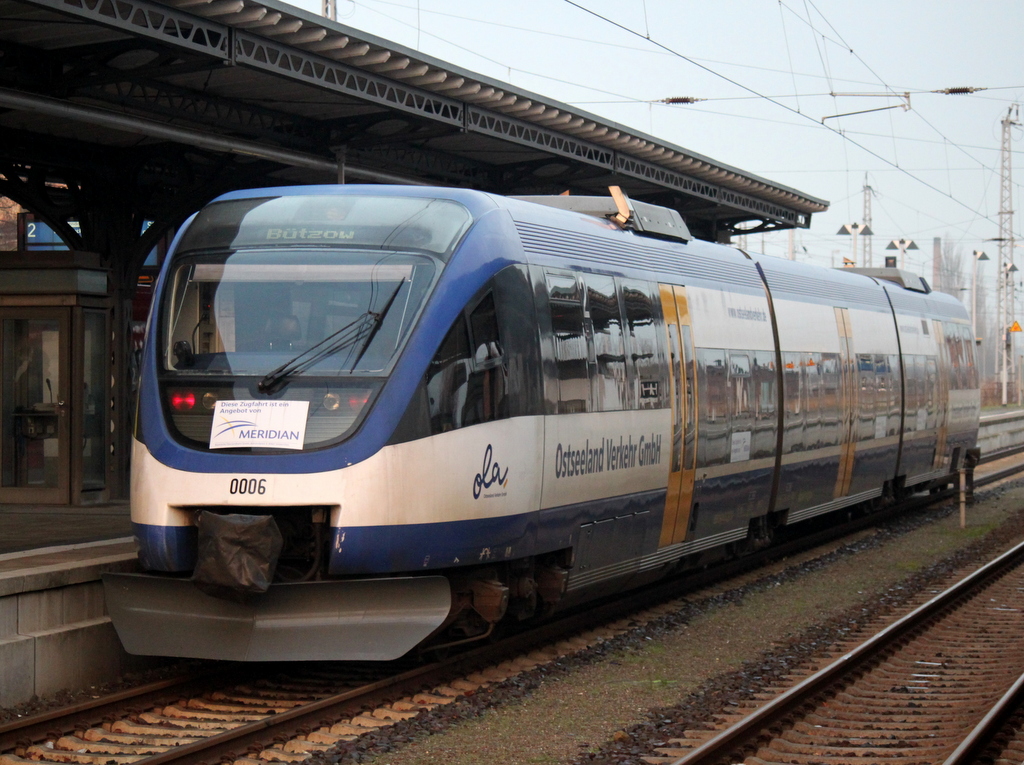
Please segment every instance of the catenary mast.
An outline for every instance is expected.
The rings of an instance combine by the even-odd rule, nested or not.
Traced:
[[[1000,337],[1002,345],[1001,356],[1001,404],[1007,405],[1008,366],[1013,358],[1012,335],[1009,330],[1015,316],[1015,300],[1012,271],[1016,270],[1013,261],[1014,246],[1012,221],[1013,217],[1012,190],[1012,159],[1010,143],[1012,126],[1019,125],[1019,105],[1015,104],[1010,107],[1006,116],[1002,121],[1001,152],[1001,182],[999,222],[999,287],[1003,297],[1004,310],[998,315]]]

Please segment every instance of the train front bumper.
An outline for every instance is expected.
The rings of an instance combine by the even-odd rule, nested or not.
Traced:
[[[142,574],[103,574],[105,597],[110,617],[126,650],[132,654],[243,661],[363,660],[384,661],[399,658],[420,643],[443,623],[452,607],[448,579],[438,576],[389,578],[271,585],[268,591],[242,604],[205,595],[187,579],[174,579]]]

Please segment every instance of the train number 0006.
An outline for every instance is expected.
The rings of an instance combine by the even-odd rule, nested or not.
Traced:
[[[245,478],[234,478],[230,480],[229,493],[232,495],[264,495],[267,491],[267,479]]]

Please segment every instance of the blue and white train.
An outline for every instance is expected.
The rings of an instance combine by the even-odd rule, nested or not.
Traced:
[[[179,233],[158,282],[143,359],[132,467],[132,519],[142,572],[105,578],[110,615],[127,649],[132,653],[244,660],[392,660],[416,647],[480,639],[504,619],[525,619],[768,544],[779,529],[841,508],[866,507],[943,481],[975,444],[981,402],[968,314],[960,303],[895,268],[865,273],[817,268],[692,239],[676,212],[615,197],[506,198],[468,190],[377,185],[256,189],[221,196],[193,217]],[[197,587],[198,570],[210,564],[237,577],[238,591]],[[256,550],[268,523],[280,542],[268,552]],[[226,541],[206,519],[238,522]],[[246,573],[256,569],[274,580],[252,588]]]

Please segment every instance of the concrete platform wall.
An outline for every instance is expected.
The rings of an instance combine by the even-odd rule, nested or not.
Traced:
[[[1007,448],[1024,445],[1024,410],[1012,410],[1012,411],[989,414],[983,416],[979,434],[978,445],[981,449],[983,456]]]
[[[0,706],[11,706],[39,697],[51,696],[62,690],[81,690],[93,685],[115,680],[123,673],[154,665],[154,660],[131,656],[123,650],[105,609],[100,573],[107,571],[133,571],[137,566],[133,542],[121,541],[0,556]]]

